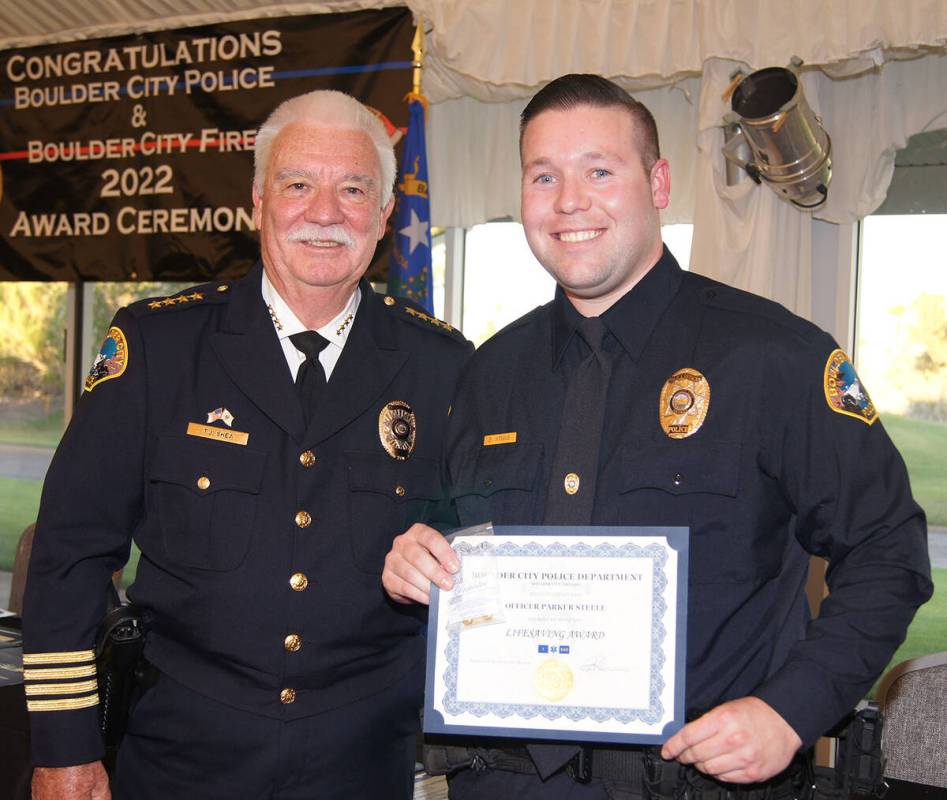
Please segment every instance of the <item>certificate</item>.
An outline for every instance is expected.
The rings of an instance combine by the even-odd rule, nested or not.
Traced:
[[[452,543],[461,560],[464,579],[489,575],[499,594],[491,612],[459,624],[449,606],[451,593],[432,588],[429,619],[424,731],[430,733],[621,743],[657,743],[665,740],[684,725],[684,699],[688,550],[688,528],[616,527],[497,527],[493,536],[457,536]]]

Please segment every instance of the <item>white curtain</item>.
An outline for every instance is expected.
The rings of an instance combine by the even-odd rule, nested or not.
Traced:
[[[470,226],[494,217],[518,216],[518,115],[528,98],[547,81],[566,72],[594,72],[617,80],[653,111],[672,174],[672,201],[664,222],[695,222],[691,264],[695,270],[771,298],[808,317],[811,306],[811,215],[779,200],[769,188],[746,181],[726,186],[720,122],[729,105],[722,97],[733,70],[785,65],[794,54],[806,62],[801,80],[810,105],[821,115],[833,141],[833,178],[827,202],[815,215],[831,222],[851,222],[874,210],[883,201],[892,173],[895,153],[914,132],[947,126],[947,2],[940,0],[507,0],[407,0],[431,28],[427,41],[425,91],[432,103],[428,139],[434,224]]]

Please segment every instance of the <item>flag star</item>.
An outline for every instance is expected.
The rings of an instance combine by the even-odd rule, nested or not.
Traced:
[[[398,232],[408,237],[410,241],[409,255],[413,254],[416,247],[420,244],[428,245],[427,236],[429,222],[421,220],[414,209],[411,209],[411,221],[409,225]]]

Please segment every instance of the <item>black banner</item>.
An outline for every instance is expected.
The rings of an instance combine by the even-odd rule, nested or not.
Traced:
[[[336,89],[350,93],[382,114],[394,138],[407,126],[407,107],[402,98],[411,86],[412,17],[405,7],[379,10],[254,20],[0,52],[0,280],[200,281],[241,276],[258,257],[258,243],[252,220],[251,188],[254,132],[281,100],[315,89]],[[388,252],[382,241],[373,265],[386,265]]]

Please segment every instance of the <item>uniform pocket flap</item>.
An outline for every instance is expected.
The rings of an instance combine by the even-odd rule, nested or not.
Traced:
[[[424,499],[438,500],[441,496],[441,486],[439,464],[435,459],[409,457],[404,461],[399,461],[387,456],[368,453],[346,453],[345,458],[348,472],[349,488],[353,491],[361,491],[372,492],[389,496],[395,500]]]
[[[522,444],[518,443],[482,447],[469,453],[461,462],[459,473],[455,478],[452,490],[452,497],[471,495],[489,496],[496,492],[510,489],[529,490],[534,488],[541,463],[543,449],[541,444]]]
[[[186,487],[201,495],[226,490],[232,490],[255,494],[259,493],[261,485],[266,454],[246,447],[183,436],[165,435],[160,437],[149,474],[149,480],[177,484]]]
[[[724,442],[691,442],[686,439],[659,443],[647,442],[633,442],[622,455],[623,473],[622,493],[645,488],[659,489],[674,495],[678,495],[703,492],[731,496],[736,495],[738,485],[741,444]]]

